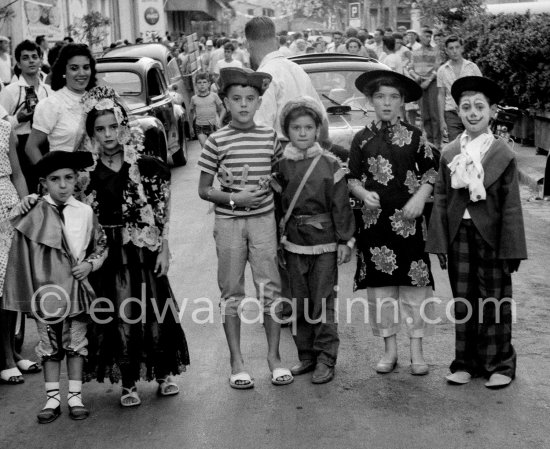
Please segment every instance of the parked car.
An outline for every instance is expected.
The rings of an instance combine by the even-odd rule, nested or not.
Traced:
[[[162,72],[162,66],[159,62],[147,57],[125,57],[98,58],[96,66],[97,72],[97,81],[99,85],[106,85],[114,88],[124,101],[130,110],[131,117],[137,121],[145,133],[146,147],[152,150],[165,161],[170,155],[175,166],[185,165],[187,161],[187,142],[184,130],[182,108],[174,104]]]
[[[333,144],[342,147],[348,153],[354,135],[375,119],[374,109],[369,103],[363,93],[357,90],[355,86],[355,81],[357,77],[367,71],[383,69],[391,70],[387,66],[374,59],[354,55],[333,53],[324,54],[309,54],[290,57],[289,60],[298,64],[307,72],[327,111],[329,122],[329,136]]]
[[[176,104],[183,107],[184,123],[185,136],[189,137],[193,134],[188,115],[190,101],[193,94],[193,89],[192,74],[181,73],[178,61],[164,44],[158,43],[143,43],[133,45],[125,46],[107,50],[103,55],[104,58],[123,57],[148,57],[161,63],[164,78],[171,94]]]

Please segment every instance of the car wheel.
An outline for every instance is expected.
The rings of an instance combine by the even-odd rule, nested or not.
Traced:
[[[179,129],[179,150],[172,155],[173,165],[177,167],[186,165],[188,158],[188,150],[187,145],[186,134],[184,134],[182,126],[180,122]]]
[[[18,313],[15,332],[15,349],[17,353],[20,353],[23,346],[24,341],[25,329],[25,315],[21,313]]]

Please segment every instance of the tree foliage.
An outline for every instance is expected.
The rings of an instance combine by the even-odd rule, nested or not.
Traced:
[[[282,15],[291,15],[297,18],[302,17],[323,23],[327,23],[329,15],[335,17],[337,22],[341,25],[344,20],[348,6],[348,1],[344,0],[275,0],[274,4],[281,9]]]
[[[443,26],[452,32],[469,18],[478,16],[484,12],[484,0],[417,0],[416,2],[426,23]]]
[[[550,14],[540,14],[536,15],[502,14],[496,15],[482,14],[465,21],[459,31],[459,35],[464,39],[465,57],[474,61],[479,67],[483,75],[496,81],[505,91],[504,103],[524,109],[534,109],[550,111]]]
[[[67,29],[70,35],[74,38],[76,42],[86,43],[92,48],[102,43],[105,38],[109,33],[109,27],[111,23],[111,19],[102,15],[100,12],[90,12],[79,19],[74,23],[70,25]]]

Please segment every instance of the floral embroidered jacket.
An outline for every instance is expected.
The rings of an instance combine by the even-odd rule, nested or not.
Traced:
[[[428,256],[424,253],[423,216],[413,219],[405,219],[402,209],[423,183],[435,184],[437,163],[431,148],[419,129],[400,121],[394,125],[380,129],[374,123],[357,133],[352,142],[349,161],[349,183],[360,183],[366,190],[379,193],[381,207],[377,209],[362,208],[363,224],[358,233],[358,267],[355,280],[355,288],[390,286],[415,286],[424,287],[432,284]]]

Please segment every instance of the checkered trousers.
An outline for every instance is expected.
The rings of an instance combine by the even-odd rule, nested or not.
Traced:
[[[512,294],[511,275],[504,270],[503,260],[497,259],[496,251],[483,240],[472,220],[463,220],[458,231],[457,236],[449,249],[448,262],[449,277],[455,301],[456,356],[450,367],[451,372],[466,371],[473,375],[489,376],[495,372],[514,378],[516,363],[516,354],[511,343],[512,323]]]

